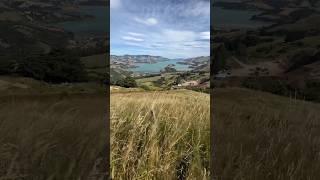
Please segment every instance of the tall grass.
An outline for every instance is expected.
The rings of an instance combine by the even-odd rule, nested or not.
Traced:
[[[214,145],[213,164],[213,178],[218,180],[231,179],[250,179],[268,180],[272,179],[313,180],[320,179],[320,104],[316,104],[299,100],[291,99],[266,93],[235,88],[228,88],[224,89],[215,89],[213,94],[214,100],[214,129],[212,129],[214,135],[213,140]]]
[[[52,96],[48,97],[35,96],[31,96],[8,98],[2,97],[0,103],[0,179],[51,180],[56,179],[63,180],[70,179],[85,180],[102,178],[106,173],[106,168],[102,167],[104,163],[103,162],[106,157],[105,150],[107,144],[106,137],[107,128],[106,127],[105,102],[106,98],[103,96],[96,96],[64,97],[64,99]]]
[[[111,171],[113,179],[157,179],[161,180],[180,179],[209,179],[209,152],[210,142],[209,137],[210,133],[209,118],[209,95],[190,91],[165,91],[159,92],[154,92],[111,93]]]

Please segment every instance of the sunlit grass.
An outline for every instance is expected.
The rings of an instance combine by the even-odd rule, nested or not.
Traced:
[[[209,109],[209,95],[190,91],[156,91],[153,92],[111,93],[111,166],[113,179],[162,179],[166,180],[175,179],[209,179],[209,146],[210,142]]]

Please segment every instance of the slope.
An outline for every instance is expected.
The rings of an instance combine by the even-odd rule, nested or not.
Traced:
[[[209,95],[186,90],[172,91],[127,92],[122,92],[118,89],[117,93],[111,92],[111,160],[112,178],[127,179],[209,179],[209,136],[210,132],[209,121]]]
[[[318,170],[320,166],[319,159],[320,117],[319,112],[320,108],[320,104],[312,103],[300,100],[296,100],[267,93],[237,88],[222,88],[220,89],[215,89],[213,95],[214,119],[213,123],[215,128],[210,130],[214,133],[213,141],[214,151],[214,157],[213,161],[214,169],[213,175],[219,179],[318,179],[320,175]]]

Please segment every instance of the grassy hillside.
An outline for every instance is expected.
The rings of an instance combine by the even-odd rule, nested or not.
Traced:
[[[9,95],[48,95],[53,94],[57,95],[80,94],[99,94],[104,95],[106,90],[105,91],[106,86],[96,83],[92,82],[84,83],[69,83],[55,84],[51,84],[33,79],[31,78],[15,76],[0,76],[0,97],[5,97]]]
[[[102,163],[106,161],[107,134],[105,108],[106,110],[106,99],[104,95],[89,94],[85,95],[71,95],[63,97],[58,95],[52,95],[48,94],[40,95],[17,95],[0,96],[0,160],[1,164],[0,171],[0,179],[94,179],[105,176],[105,168]]]
[[[111,162],[112,178],[125,179],[209,179],[209,136],[210,132],[209,121],[209,95],[185,90],[178,91],[129,92],[131,93],[118,91],[116,92],[111,92]]]
[[[319,179],[320,175],[319,171],[320,165],[319,149],[320,145],[319,141],[320,137],[320,117],[319,112],[320,108],[320,104],[312,103],[283,97],[261,92],[237,88],[223,88],[214,90],[213,99],[214,124],[213,135],[214,156],[213,163],[214,168],[212,175],[218,179],[257,179],[261,180],[278,179]]]
[[[106,126],[106,104],[105,87],[98,84],[90,83],[74,83],[58,84],[54,85],[28,78],[9,76],[0,76],[0,175],[0,179],[87,179],[105,176],[106,169],[103,165],[107,157],[105,156],[107,144],[106,138],[108,130]]]

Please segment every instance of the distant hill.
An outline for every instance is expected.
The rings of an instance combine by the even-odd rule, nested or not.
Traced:
[[[99,6],[103,5],[105,6],[109,5],[109,2],[111,1],[107,0],[75,0],[75,2],[81,5],[101,5]]]
[[[320,49],[320,35],[319,10],[310,7],[306,8],[294,8],[287,6],[281,8],[273,11],[265,11],[255,18],[265,17],[271,15],[279,18],[271,26],[248,30],[244,29],[236,30],[222,30],[213,34],[213,42],[212,46],[216,47],[213,53],[214,62],[218,65],[214,65],[216,77],[215,86],[244,86],[248,88],[263,90],[277,94],[289,96],[293,93],[298,98],[320,102],[320,96],[319,92],[320,88],[320,74],[318,73]]]
[[[197,63],[201,63],[208,62],[210,58],[210,56],[199,56],[201,57],[197,57],[185,59],[183,60],[184,62]]]
[[[179,62],[179,64],[184,64],[189,65],[192,69],[193,67],[193,71],[201,71],[210,72],[210,56],[199,56],[201,57],[197,57],[186,59],[182,60],[184,61]]]
[[[272,10],[284,8],[288,7],[295,8],[304,8],[308,7],[311,8],[320,7],[320,1],[318,0],[254,0],[250,1],[244,0],[231,0],[225,1],[221,0],[217,0],[215,4],[213,5],[226,8],[239,9],[245,9],[256,8],[264,10]]]
[[[35,0],[5,0],[0,3],[0,55],[9,54],[15,54],[22,53],[17,51],[24,51],[23,53],[32,54],[37,53],[48,53],[53,48],[60,48],[64,47],[68,44],[68,40],[72,39],[73,37],[72,33],[68,32],[61,28],[55,27],[49,23],[80,19],[82,15],[68,11],[68,12],[63,9],[62,1],[57,2],[52,0],[47,1]]]
[[[122,55],[124,56],[111,55],[110,58],[111,58],[111,62],[116,62],[116,61],[120,62],[143,63],[150,63],[150,64],[162,61],[166,61],[170,59],[162,57],[161,56],[143,55]]]

